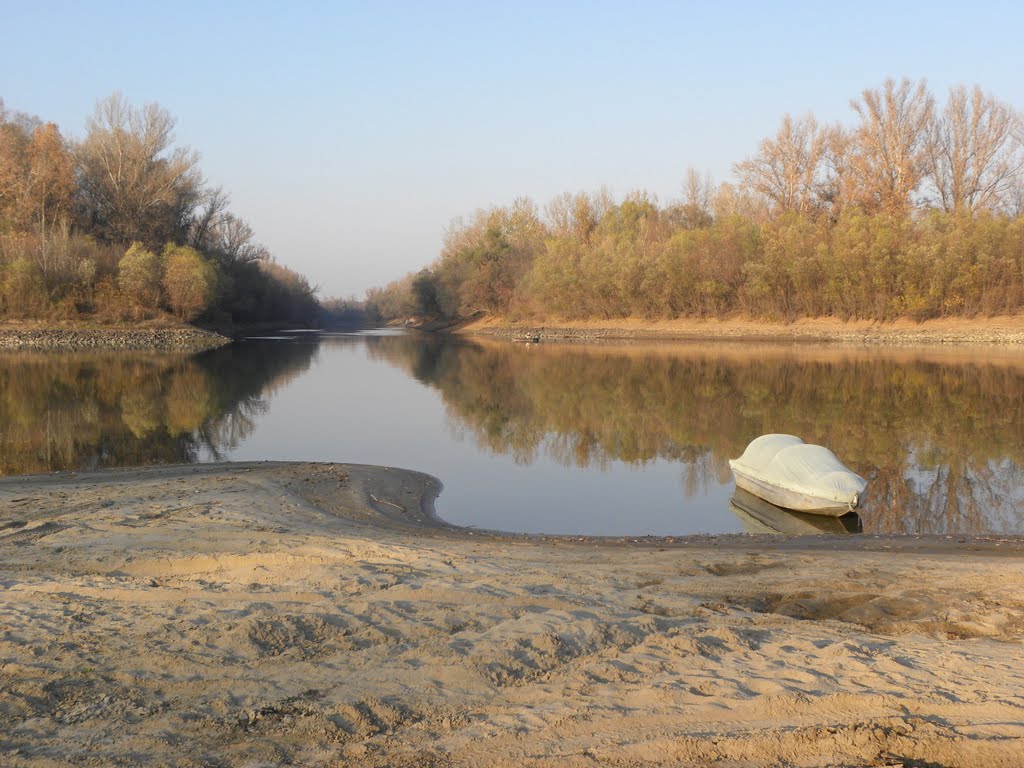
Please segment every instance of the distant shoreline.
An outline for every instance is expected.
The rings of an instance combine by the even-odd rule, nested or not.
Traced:
[[[789,323],[773,322],[743,318],[654,320],[633,319],[585,320],[514,321],[504,317],[486,317],[444,330],[467,335],[491,336],[523,341],[588,341],[634,339],[695,340],[760,340],[828,342],[846,344],[908,346],[931,345],[1003,345],[1024,346],[1024,314],[989,318],[931,320],[922,322],[900,321],[885,323],[870,321],[846,321],[830,318],[802,319]]]

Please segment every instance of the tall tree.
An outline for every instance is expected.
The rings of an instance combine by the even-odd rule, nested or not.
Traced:
[[[0,122],[0,226],[32,233],[31,253],[43,276],[53,276],[59,256],[51,245],[51,235],[57,230],[67,235],[66,227],[75,185],[73,160],[56,125],[33,120],[16,122]]]
[[[227,212],[231,197],[220,186],[203,191],[200,205],[194,211],[188,226],[188,245],[198,250],[203,251],[209,250],[209,243],[214,229],[219,221]]]
[[[775,137],[762,140],[757,155],[737,164],[735,168],[744,184],[769,199],[778,213],[794,212],[809,213],[820,204],[819,192],[828,136],[827,132],[819,127],[813,115],[795,120],[787,113]]]
[[[937,115],[928,134],[927,149],[928,170],[939,205],[947,212],[974,211],[984,209],[1013,208],[1012,188],[1024,168],[1024,151],[1021,118],[1012,107],[985,93],[977,85],[969,91],[963,86],[950,88],[949,99],[941,114]]]
[[[153,103],[138,109],[132,108],[119,93],[97,103],[94,116],[87,122],[87,135],[78,152],[81,202],[91,228],[106,240],[125,243],[138,240],[153,248],[170,241],[183,242],[186,235],[185,229],[202,195],[202,179],[198,166],[198,155],[186,147],[173,148],[175,120],[168,111]]]
[[[267,260],[269,256],[267,249],[256,241],[254,230],[245,220],[228,212],[218,217],[211,228],[207,247],[208,251],[217,255],[226,263],[246,263]]]
[[[38,117],[20,112],[7,110],[0,98],[0,231],[5,225],[20,228],[25,225],[25,201],[30,179],[30,147],[36,130],[44,125]]]
[[[602,188],[598,193],[591,195],[581,192],[576,194],[564,193],[553,199],[546,207],[545,212],[551,224],[552,234],[557,237],[570,237],[581,243],[588,242],[591,234],[604,214],[615,205],[607,189]]]
[[[934,112],[934,101],[923,80],[915,84],[905,77],[898,85],[889,78],[880,89],[865,89],[860,100],[851,100],[851,105],[861,120],[852,135],[842,193],[847,201],[860,204],[868,211],[883,211],[897,215],[905,213],[912,204],[912,196],[917,190],[927,170],[926,140]]]
[[[6,120],[4,112],[0,112],[0,232],[6,226],[16,226],[20,217],[20,203],[23,198],[27,174],[29,137],[19,126]]]
[[[715,192],[713,180],[709,171],[702,174],[696,169],[690,166],[687,171],[683,184],[683,200],[680,205],[674,206],[667,211],[670,220],[676,221],[681,226],[687,229],[691,229],[710,226],[713,220],[712,208]]]
[[[56,125],[51,122],[35,129],[32,139],[28,147],[28,170],[24,201],[25,217],[34,225],[45,243],[48,231],[70,212],[71,200],[75,188],[74,162]]]

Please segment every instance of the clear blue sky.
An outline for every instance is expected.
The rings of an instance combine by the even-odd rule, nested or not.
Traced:
[[[617,196],[644,188],[665,202],[678,198],[687,166],[711,172],[716,182],[730,180],[732,164],[754,152],[760,139],[775,132],[783,114],[813,112],[821,120],[850,122],[849,99],[891,77],[925,78],[940,101],[950,84],[976,84],[1024,111],[1024,6],[1014,2],[714,2],[293,2],[133,2],[0,0],[0,95],[8,106],[58,123],[65,135],[80,138],[97,99],[119,90],[136,106],[155,100],[178,118],[177,140],[200,151],[207,180],[230,191],[233,211],[248,220],[276,257],[321,287],[321,296],[356,295],[433,261],[450,220],[527,195],[542,205],[563,191],[608,189]]]

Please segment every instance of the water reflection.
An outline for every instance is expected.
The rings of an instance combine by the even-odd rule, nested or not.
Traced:
[[[680,463],[686,495],[700,495],[731,480],[727,459],[737,457],[752,438],[770,432],[790,433],[831,448],[852,469],[869,481],[868,498],[861,512],[866,532],[948,533],[1024,532],[1024,356],[1010,352],[861,350],[792,345],[682,344],[613,346],[523,345],[411,337],[366,339],[371,356],[392,363],[440,391],[451,417],[469,428],[480,446],[528,464],[541,454],[568,465],[600,467],[613,460],[642,465],[658,458]]]
[[[740,521],[747,533],[763,533],[799,535],[837,534],[858,533],[863,530],[862,522],[856,513],[850,512],[839,517],[824,515],[803,513],[778,507],[738,487],[730,501],[730,510]]]
[[[0,474],[230,458],[366,461],[419,469],[439,475],[447,486],[439,508],[454,522],[525,531],[628,534],[740,530],[739,522],[727,511],[733,483],[728,465],[759,434],[782,431],[828,447],[870,484],[860,514],[865,532],[1024,533],[1024,354],[1007,351],[907,351],[759,344],[523,345],[408,334],[381,334],[295,337],[288,341],[250,341],[195,357],[130,354],[0,354]]]
[[[265,407],[266,397],[308,368],[316,352],[315,344],[266,345],[250,344],[219,349],[195,357],[117,352],[55,354],[51,353],[0,353],[0,475],[105,467],[194,462],[203,450],[216,458],[248,438]]]

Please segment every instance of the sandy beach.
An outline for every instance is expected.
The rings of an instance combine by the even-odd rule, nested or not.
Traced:
[[[1024,759],[1024,544],[1021,539],[742,536],[636,540],[505,536],[444,526],[431,516],[439,482],[414,472],[370,466],[266,463],[166,467],[0,479],[0,766],[706,766],[1021,766]]]

